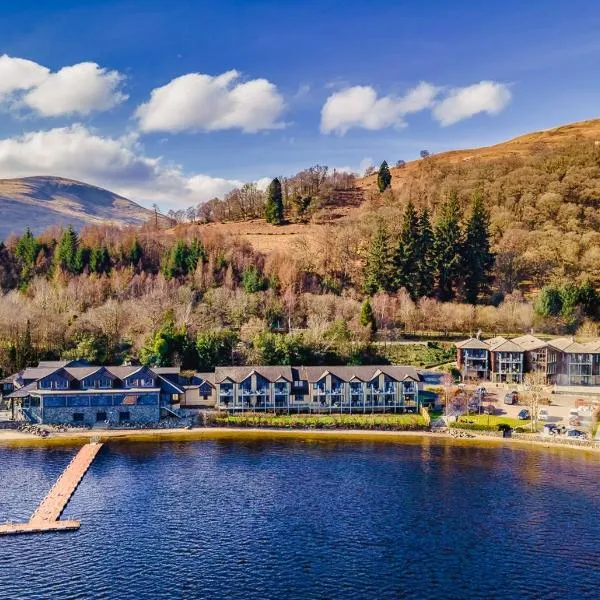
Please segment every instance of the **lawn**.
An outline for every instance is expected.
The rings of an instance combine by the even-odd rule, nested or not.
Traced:
[[[399,364],[412,365],[420,367],[426,367],[443,364],[456,360],[456,350],[453,345],[446,343],[429,342],[426,344],[396,344],[392,343],[384,344],[380,342],[377,345],[377,352],[388,360],[393,364]]]
[[[305,429],[354,429],[377,430],[421,430],[427,428],[427,421],[419,414],[382,414],[378,415],[360,414],[353,415],[347,414],[311,414],[279,415],[264,413],[246,413],[233,415],[215,415],[214,420],[214,426],[247,427],[255,427]]]
[[[497,431],[500,424],[506,424],[513,428],[521,427],[526,431],[530,431],[531,427],[531,420],[521,420],[505,416],[491,415],[464,415],[459,418],[458,423],[450,423],[450,427],[478,430],[486,430]]]

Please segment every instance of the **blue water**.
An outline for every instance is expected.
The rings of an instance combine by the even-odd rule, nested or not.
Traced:
[[[600,598],[600,459],[589,455],[508,448],[475,448],[428,440],[413,445],[358,442],[242,441],[225,440],[188,443],[110,445],[101,451],[62,517],[82,519],[79,532],[0,538],[0,596],[1,600],[208,598],[249,599],[488,598]],[[0,449],[0,521],[26,519],[76,451],[69,449]]]

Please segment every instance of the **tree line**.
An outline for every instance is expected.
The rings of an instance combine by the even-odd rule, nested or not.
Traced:
[[[450,301],[457,297],[469,303],[476,304],[489,291],[494,263],[494,255],[490,248],[489,214],[484,205],[481,191],[477,189],[473,196],[470,214],[463,224],[463,216],[454,193],[443,203],[433,224],[427,207],[418,212],[410,199],[406,206],[399,232],[395,235],[390,234],[383,218],[379,218],[369,244],[364,271],[364,293],[371,295],[379,291],[393,292],[405,288],[412,299],[435,296],[442,301]],[[382,185],[389,186],[389,180],[385,176]],[[382,169],[388,169],[384,162]]]

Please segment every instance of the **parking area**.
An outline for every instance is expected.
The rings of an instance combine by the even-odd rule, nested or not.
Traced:
[[[573,427],[586,432],[590,432],[593,422],[593,416],[600,403],[600,396],[593,395],[587,396],[583,394],[555,394],[552,387],[548,387],[544,398],[550,399],[550,404],[540,404],[540,409],[547,410],[547,417],[544,421],[558,426]],[[517,418],[520,411],[528,407],[526,393],[521,386],[509,386],[501,384],[488,383],[481,384],[487,389],[481,406],[494,405],[494,414],[511,418]],[[504,396],[513,390],[517,391],[519,398],[518,404],[504,404]],[[578,417],[574,419],[574,410],[577,410]],[[465,392],[468,394],[474,393],[474,389]]]

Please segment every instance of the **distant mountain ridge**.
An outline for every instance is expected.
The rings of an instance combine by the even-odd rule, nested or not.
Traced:
[[[98,224],[129,225],[140,225],[152,218],[154,213],[130,200],[111,191],[79,181],[51,176],[35,176],[13,179],[0,179],[0,240],[5,239],[12,233],[21,234],[27,226],[36,234],[51,226],[64,226],[71,224],[79,230],[86,225]]]

